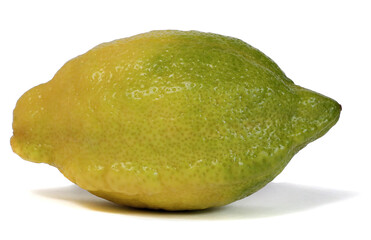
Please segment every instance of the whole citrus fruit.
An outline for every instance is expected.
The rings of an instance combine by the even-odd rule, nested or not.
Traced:
[[[68,179],[94,194],[117,203],[134,207],[173,210],[201,209],[224,205],[247,196],[260,189],[280,173],[292,157],[304,146],[326,133],[338,120],[341,108],[337,102],[322,95],[295,85],[280,69],[275,63],[261,52],[240,40],[215,34],[192,31],[154,31],[102,44],[66,63],[56,74],[51,81],[33,88],[27,92],[18,100],[14,113],[12,145],[13,151],[28,161],[47,163],[58,168]]]

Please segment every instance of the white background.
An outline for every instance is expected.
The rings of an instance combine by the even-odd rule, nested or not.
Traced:
[[[371,206],[370,182],[371,160],[370,154],[371,118],[370,108],[371,54],[371,8],[366,1],[215,1],[161,1],[34,1],[1,1],[0,8],[1,121],[0,196],[0,239],[131,239],[136,238],[169,239],[371,239],[370,226]],[[100,43],[156,29],[199,30],[237,37],[256,47],[272,58],[295,83],[336,99],[344,107],[339,122],[324,137],[309,145],[294,157],[287,167],[274,181],[252,196],[224,207],[204,211],[175,213],[145,211],[118,207],[94,196],[75,186],[62,176],[55,168],[42,164],[35,164],[23,160],[12,152],[9,142],[12,132],[12,112],[19,97],[30,88],[51,79],[56,71],[68,60],[90,49]]]

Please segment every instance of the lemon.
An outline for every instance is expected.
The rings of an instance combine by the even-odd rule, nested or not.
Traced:
[[[56,167],[72,182],[94,194],[119,204],[141,208],[176,210],[202,209],[224,205],[245,197],[257,191],[277,176],[297,152],[310,142],[322,136],[337,122],[341,109],[340,105],[332,99],[294,84],[271,59],[258,50],[238,39],[210,33],[170,30],[166,31],[154,31],[102,44],[67,62],[55,75],[52,80],[28,90],[18,101],[14,113],[12,147],[15,153],[27,160],[38,163],[46,163]]]

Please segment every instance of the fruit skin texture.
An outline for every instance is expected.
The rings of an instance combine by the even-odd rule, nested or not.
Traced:
[[[26,160],[39,163],[46,163],[56,167],[71,181],[94,194],[119,204],[141,208],[176,210],[203,209],[227,204],[250,195],[264,186],[280,173],[294,155],[310,142],[324,135],[338,120],[342,108],[337,102],[325,96],[295,85],[279,68],[274,62],[258,50],[238,39],[215,34],[192,31],[187,32],[171,30],[167,31],[154,31],[102,44],[66,63],[49,82],[35,87],[28,91],[18,100],[14,113],[12,147],[14,152]]]

